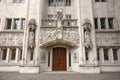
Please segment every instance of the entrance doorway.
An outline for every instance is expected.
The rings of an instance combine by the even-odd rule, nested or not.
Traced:
[[[67,60],[66,59],[66,48],[60,47],[55,47],[57,48],[53,48],[53,53],[52,66],[52,70],[55,71],[66,71]]]

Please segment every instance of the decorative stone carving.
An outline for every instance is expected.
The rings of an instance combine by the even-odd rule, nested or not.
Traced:
[[[97,32],[96,35],[96,42],[97,46],[120,46],[120,33],[112,32]]]
[[[29,19],[29,24],[27,25],[35,25],[36,27],[36,23],[35,19],[31,19],[30,21]]]
[[[92,46],[91,33],[91,29],[92,27],[90,21],[91,20],[85,19],[83,24],[84,30],[84,38],[85,42],[84,40],[85,44],[85,47],[88,48],[92,48],[93,44]]]
[[[33,19],[32,18],[29,22],[28,27],[29,25],[29,47],[32,48],[35,46],[35,33],[36,25],[36,21]]]
[[[63,37],[63,27],[59,27],[58,29],[57,27],[54,34],[56,35],[56,39],[62,39]]]
[[[21,47],[23,44],[23,39],[24,33],[22,32],[0,32],[0,46],[17,46]]]
[[[71,42],[74,42],[74,43],[79,44],[79,32],[78,32],[78,28],[61,28],[63,31],[62,34],[61,34],[58,32],[58,34],[56,34],[57,31],[56,28],[41,28],[41,31],[40,31],[41,33],[40,33],[39,41],[40,41],[40,44],[46,43],[46,42],[52,41],[57,39],[61,39],[61,35],[63,40],[66,40],[66,41],[71,41]],[[59,37],[58,37],[59,34]],[[61,30],[60,31],[61,32]],[[59,30],[58,30],[59,31]]]
[[[57,13],[57,20],[61,20],[63,16],[63,9],[62,8],[58,8]]]

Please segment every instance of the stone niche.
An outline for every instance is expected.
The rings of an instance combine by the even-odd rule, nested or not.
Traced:
[[[108,33],[102,32],[104,33],[96,33],[96,40],[97,46],[120,46],[120,33],[114,33],[110,32],[112,33]]]
[[[23,42],[23,38],[24,34],[23,32],[0,32],[0,46],[19,46],[17,47],[22,46]]]

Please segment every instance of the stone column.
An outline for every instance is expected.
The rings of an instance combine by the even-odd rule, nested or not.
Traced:
[[[118,61],[120,61],[120,48],[118,48],[117,53],[118,57]]]
[[[104,53],[103,48],[100,48],[99,50],[99,54],[101,63],[104,63]]]
[[[7,48],[7,54],[6,59],[6,63],[8,63],[10,59],[10,51],[11,53],[10,48]]]
[[[109,61],[112,63],[114,63],[113,54],[113,49],[111,48],[109,49],[108,50]]]
[[[16,48],[16,52],[15,63],[18,63],[19,57],[19,48]]]

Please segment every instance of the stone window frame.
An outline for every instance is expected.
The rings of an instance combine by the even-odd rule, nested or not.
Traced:
[[[23,30],[25,29],[26,25],[26,20],[25,18],[6,18],[4,30]],[[17,29],[14,28],[15,24],[14,26],[14,22],[16,19],[19,20],[19,24]],[[7,24],[7,20],[11,20],[11,24],[10,29],[7,28],[8,22]],[[25,20],[25,22],[24,29],[23,29],[22,24],[22,20]]]
[[[107,0],[95,0],[95,2],[107,2]]]
[[[18,47],[12,47],[14,48],[6,47],[1,47],[0,50],[0,61],[3,63],[10,63],[8,62],[12,63],[10,62],[14,63],[18,63],[22,60],[23,54],[22,52],[21,59],[20,58],[21,50],[24,50],[22,48]],[[14,60],[11,59],[12,55],[12,49],[15,49],[16,51],[16,55],[14,56]],[[6,49],[6,59],[3,60],[3,50]]]
[[[5,30],[11,30],[12,28],[12,22],[13,24],[12,19],[13,18],[6,18],[5,25]],[[8,22],[8,20],[11,20],[10,24]],[[8,28],[8,25],[11,25],[9,27],[11,28]]]
[[[113,48],[113,59],[114,61],[118,61],[118,52],[117,51],[118,49],[117,48]],[[114,54],[114,52],[116,53]],[[115,55],[115,54],[117,54]],[[115,50],[115,51],[114,50]],[[116,56],[116,57],[115,57]]]
[[[98,29],[99,27],[99,19],[100,18],[96,17],[94,19],[94,25],[95,29]],[[97,25],[96,23],[97,21]]]
[[[4,61],[7,59],[7,48],[2,48],[1,51],[2,56],[1,54],[1,60]],[[4,57],[4,50],[6,50],[6,54],[5,52],[6,55]]]
[[[101,17],[100,20],[100,27],[103,31],[104,28],[105,30],[107,26],[106,21],[106,17]],[[104,19],[104,27],[102,26],[102,22]]]
[[[115,27],[116,23],[115,25],[116,21],[115,19],[112,15],[111,17],[94,17],[94,26],[95,30],[116,30],[116,25]],[[104,21],[105,25],[104,23],[105,27],[103,28],[102,29],[101,23],[101,19],[106,19],[104,20],[105,22]],[[95,23],[95,19],[97,19],[97,27],[96,29]],[[112,19],[112,24],[109,23],[109,19]],[[113,25],[111,29],[110,26],[110,25]]]
[[[16,60],[16,48],[11,48],[10,60],[13,60],[11,61]]]
[[[20,21],[20,30],[24,30],[26,26],[26,19],[25,18],[21,18]],[[24,22],[23,23],[23,21],[24,21]]]
[[[66,1],[68,0],[48,0],[48,7],[59,6],[71,6],[71,0]],[[59,5],[58,1],[59,1],[63,2]],[[67,4],[67,2],[68,2],[68,3]]]
[[[107,48],[105,48],[103,49],[104,61],[109,61],[109,54],[108,50],[110,49]]]
[[[48,14],[48,18],[49,20],[54,18],[54,15],[52,14]]]
[[[25,0],[13,0],[13,3],[25,3]]]
[[[20,24],[20,19],[18,18],[14,18],[14,22],[12,23],[14,23],[13,28],[15,30],[19,30]]]
[[[107,21],[108,19],[108,25],[109,29],[114,29],[115,28],[114,25],[115,25],[114,22],[114,17],[108,17]],[[112,27],[110,26],[111,24],[110,25],[110,20],[112,20]]]

